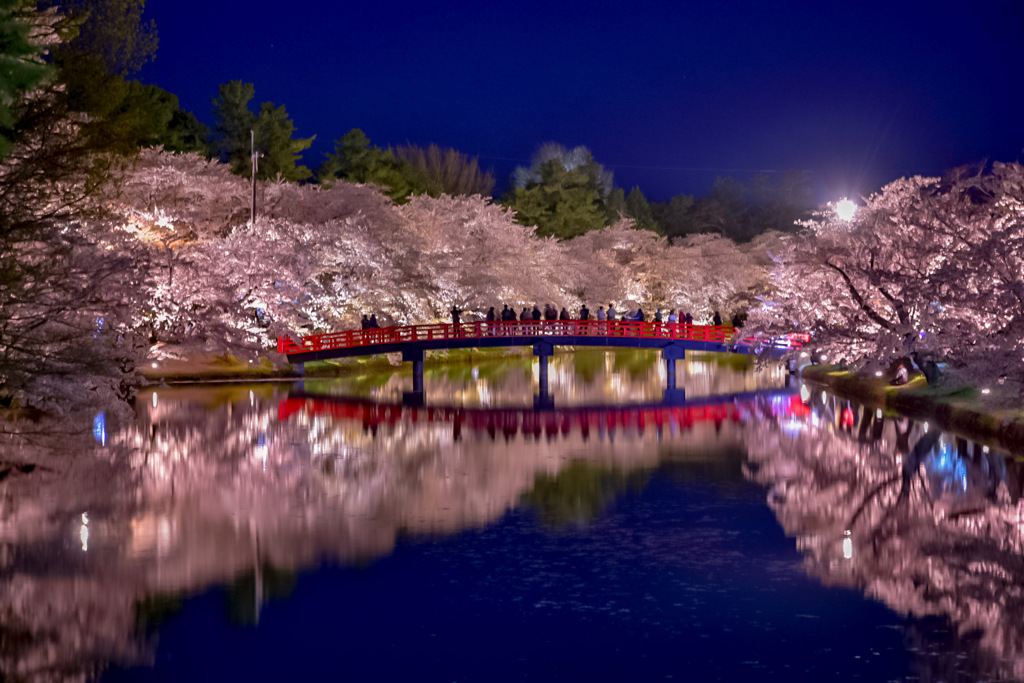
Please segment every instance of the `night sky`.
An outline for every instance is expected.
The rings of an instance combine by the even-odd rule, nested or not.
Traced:
[[[208,124],[218,84],[235,79],[255,83],[254,110],[262,100],[286,105],[300,136],[318,135],[302,162],[315,170],[335,140],[354,126],[363,129],[376,146],[438,143],[477,156],[496,172],[500,195],[514,166],[527,163],[538,144],[548,141],[587,146],[626,191],[638,184],[651,200],[665,200],[678,193],[704,195],[719,175],[745,180],[755,173],[800,169],[809,173],[818,201],[870,192],[903,175],[938,174],[952,166],[984,160],[1019,161],[1024,154],[1024,69],[1020,49],[1024,17],[1024,2],[826,2],[632,1],[406,2],[391,1],[270,3],[257,0],[148,0],[145,16],[156,20],[161,46],[139,77],[179,95],[182,105]]]

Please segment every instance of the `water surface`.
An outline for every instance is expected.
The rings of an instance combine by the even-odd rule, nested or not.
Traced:
[[[427,406],[401,406],[408,379],[399,372],[340,381],[159,389],[141,396],[131,420],[96,415],[85,430],[41,424],[30,435],[5,440],[4,463],[36,463],[31,471],[7,468],[0,531],[2,671],[13,680],[265,680],[303,678],[462,680],[1016,680],[1022,677],[1020,467],[1011,458],[911,421],[845,402],[808,387],[785,388],[785,376],[690,359],[678,370],[686,404],[664,404],[664,372],[653,353],[556,355],[550,372],[554,409],[533,411],[535,381],[530,358],[437,368],[426,377]]]

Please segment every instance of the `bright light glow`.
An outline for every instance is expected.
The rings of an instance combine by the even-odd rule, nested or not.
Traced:
[[[853,550],[852,543],[852,539],[848,537],[843,539],[843,555],[845,559],[852,559]]]
[[[88,548],[88,539],[89,535],[88,524],[88,517],[87,513],[82,513],[81,517],[82,523],[80,530],[80,537],[82,544],[82,548],[83,552],[87,552]]]
[[[882,377],[883,373],[882,371],[876,371],[875,375],[877,376],[875,377]]]
[[[851,200],[844,198],[835,204],[835,210],[838,217],[844,221],[851,221],[857,210],[857,205]]]
[[[986,395],[991,393],[991,390],[988,388],[983,388],[981,391],[981,393]]]
[[[154,392],[152,396],[152,404],[154,408],[157,407],[158,403],[158,396],[156,392]]]
[[[882,419],[883,415],[883,411],[881,409],[877,409],[876,414],[876,419]]]
[[[153,362],[152,364],[152,368],[156,368],[158,367],[158,363],[157,362]]]

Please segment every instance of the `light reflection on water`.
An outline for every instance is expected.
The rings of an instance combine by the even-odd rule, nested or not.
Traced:
[[[610,619],[616,628],[651,629],[672,653],[671,638],[705,638],[702,629],[742,629],[747,623],[765,635],[794,627],[815,605],[775,604],[772,590],[792,595],[800,586],[792,539],[769,549],[751,523],[716,521],[768,507],[793,539],[809,574],[824,584],[860,589],[900,613],[952,619],[951,633],[981,632],[980,645],[935,637],[935,627],[909,622],[898,627],[917,639],[912,667],[1021,676],[1021,630],[1014,623],[1024,571],[1019,567],[1021,477],[997,452],[815,391],[707,398],[724,386],[730,394],[781,385],[777,375],[679,370],[686,406],[661,404],[664,377],[657,362],[639,355],[557,356],[551,372],[555,409],[532,411],[530,363],[484,364],[427,374],[427,408],[402,407],[407,376],[304,383],[301,393],[285,384],[162,389],[139,398],[137,423],[117,430],[103,422],[82,430],[92,444],[69,458],[69,438],[61,435],[8,447],[20,458],[36,458],[40,472],[10,476],[0,534],[1,608],[18,625],[0,649],[3,671],[30,679],[72,678],[103,663],[133,665],[155,661],[155,643],[139,625],[213,585],[226,585],[233,619],[257,623],[266,602],[295,586],[295,572],[328,565],[362,566],[405,548],[444,567],[453,582],[475,578],[464,598],[482,604],[527,602],[540,616],[576,620]],[[783,677],[785,656],[750,646],[763,677]],[[819,673],[834,664],[827,653],[804,664]],[[464,556],[449,548],[461,538],[480,543]],[[408,539],[449,539],[443,545],[412,545]]]

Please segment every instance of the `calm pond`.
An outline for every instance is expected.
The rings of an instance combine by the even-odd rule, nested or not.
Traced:
[[[665,369],[654,352],[634,351],[565,353],[552,357],[545,410],[534,410],[537,365],[526,355],[427,367],[425,408],[401,405],[412,379],[399,371],[338,380],[161,388],[141,394],[132,415],[91,414],[84,429],[72,417],[58,424],[5,424],[0,461],[0,679],[14,681],[415,680],[419,681],[710,680],[888,680],[959,681],[1024,679],[1024,470],[1013,458],[913,421],[834,398],[820,389],[792,383],[779,368],[753,370],[724,357],[692,355],[678,364],[678,393],[665,398]]]

